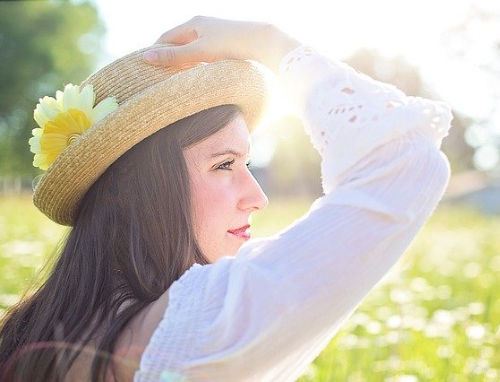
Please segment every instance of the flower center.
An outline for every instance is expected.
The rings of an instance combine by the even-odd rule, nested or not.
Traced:
[[[68,138],[67,143],[68,141],[68,145],[70,145],[80,137],[80,134],[72,133],[74,134],[71,134]]]

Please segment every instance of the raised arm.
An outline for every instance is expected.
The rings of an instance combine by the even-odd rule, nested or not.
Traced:
[[[275,235],[246,242],[235,257],[227,256],[208,266],[196,264],[171,285],[169,305],[143,356],[139,380],[153,380],[165,371],[172,371],[197,381],[289,381],[297,379],[331,340],[344,321],[403,254],[440,201],[450,177],[449,162],[439,148],[450,127],[451,112],[446,104],[415,97],[408,97],[395,87],[376,81],[335,60],[329,59],[307,46],[298,46],[283,57],[279,66],[279,82],[300,116],[313,145],[322,157],[321,172],[324,195],[316,200],[305,215]]]

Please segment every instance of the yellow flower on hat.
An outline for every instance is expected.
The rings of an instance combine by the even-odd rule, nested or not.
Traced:
[[[32,130],[33,135],[29,140],[30,150],[34,154],[33,166],[46,170],[63,150],[79,138],[82,133],[107,115],[118,108],[117,100],[113,97],[105,98],[94,107],[95,95],[91,84],[86,85],[81,91],[78,85],[67,84],[63,91],[57,90],[55,98],[46,96],[40,99],[34,111],[34,119],[40,127]]]

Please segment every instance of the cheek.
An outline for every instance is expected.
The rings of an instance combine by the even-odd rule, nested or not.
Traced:
[[[231,225],[237,220],[231,215],[235,213],[235,195],[230,185],[224,184],[223,180],[217,178],[210,181],[198,182],[193,195],[193,214],[195,234],[202,251],[212,263],[222,254],[233,254],[237,248],[233,248],[236,244],[226,231],[231,228]]]
[[[234,195],[231,191],[231,187],[225,184],[219,179],[206,179],[202,181],[198,181],[194,188],[193,200],[194,216],[197,228],[201,232],[220,232],[224,233],[230,227],[227,225],[231,224],[230,208],[234,205]]]

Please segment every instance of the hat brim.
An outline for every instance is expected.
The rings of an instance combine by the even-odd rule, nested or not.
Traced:
[[[41,211],[53,221],[62,225],[73,226],[78,205],[91,186],[108,167],[125,152],[145,138],[174,122],[203,110],[223,104],[235,104],[240,107],[250,133],[259,124],[267,110],[269,99],[269,91],[267,82],[260,69],[249,61],[239,60],[228,60],[201,64],[180,72],[136,94],[122,104],[114,111],[88,129],[61,153],[42,176],[34,191],[33,202]]]

